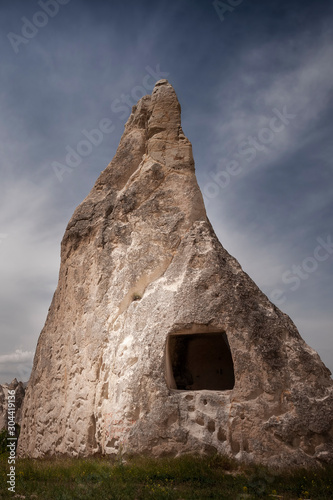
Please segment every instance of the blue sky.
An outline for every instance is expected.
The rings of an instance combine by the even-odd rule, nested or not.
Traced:
[[[332,217],[333,173],[332,159],[333,3],[325,1],[275,0],[232,0],[217,2],[189,0],[173,1],[113,2],[69,0],[14,1],[0,6],[1,45],[0,126],[1,157],[0,218],[0,306],[1,318],[0,383],[29,377],[34,350],[57,284],[61,237],[75,208],[89,192],[99,174],[113,158],[132,104],[152,87],[159,77],[166,77],[175,88],[182,107],[183,130],[193,145],[198,182],[204,195],[208,215],[221,242],[267,295],[293,319],[306,342],[317,351],[333,372],[332,309],[333,241]],[[80,148],[80,143],[92,129],[97,128],[108,119],[109,128],[88,152]],[[75,168],[69,168],[65,155],[78,148],[82,152]],[[58,177],[53,166],[61,164],[68,168]]]

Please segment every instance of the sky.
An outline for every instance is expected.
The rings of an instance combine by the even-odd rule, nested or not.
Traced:
[[[75,208],[89,192],[98,176],[114,155],[132,106],[145,94],[150,94],[157,79],[167,78],[174,87],[182,107],[182,129],[192,143],[199,185],[203,193],[208,216],[220,241],[270,299],[292,318],[305,341],[318,352],[324,362],[333,372],[332,309],[333,245],[332,211],[333,185],[333,118],[332,114],[333,50],[333,2],[298,0],[154,1],[14,0],[0,4],[0,142],[1,146],[0,165],[0,383],[10,382],[14,378],[25,381],[29,379],[35,347],[57,284],[60,261],[60,243],[67,224]]]

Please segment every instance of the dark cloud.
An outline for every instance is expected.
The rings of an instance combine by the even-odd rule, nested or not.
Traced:
[[[332,370],[332,257],[318,263],[318,268],[293,291],[281,278],[284,274],[314,255],[318,237],[332,236],[332,102],[333,56],[332,33],[332,2],[245,0],[224,15],[223,23],[212,2],[187,0],[171,3],[166,1],[116,2],[63,0],[58,12],[25,43],[16,43],[16,54],[7,34],[11,32],[21,36],[27,19],[32,22],[41,8],[37,1],[28,3],[21,0],[1,6],[0,24],[3,35],[0,46],[1,68],[0,112],[1,170],[0,203],[1,328],[0,383],[19,375],[20,355],[27,373],[29,353],[33,352],[57,282],[61,237],[72,212],[88,193],[97,177],[113,157],[131,106],[139,96],[145,81],[152,85],[159,72],[166,73],[174,86],[182,106],[184,131],[193,143],[198,179],[202,190],[215,196],[206,197],[208,215],[222,243],[269,296],[277,289],[282,289],[284,300],[280,307],[292,317],[306,341],[316,349]],[[64,163],[69,148],[75,150],[87,131],[97,128],[103,119],[110,119],[114,128],[76,167],[59,182],[52,166],[55,162]],[[276,133],[271,120],[284,110],[295,117]],[[240,167],[230,175],[230,161],[237,161]],[[253,153],[239,153],[250,147]],[[260,144],[253,149],[252,140]]]

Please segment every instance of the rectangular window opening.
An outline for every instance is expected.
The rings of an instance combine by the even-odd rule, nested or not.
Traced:
[[[169,388],[180,390],[214,390],[221,391],[233,389],[235,383],[233,361],[226,333],[224,332],[219,332],[215,333],[175,334],[169,336],[167,341],[166,352],[166,369],[167,381]]]

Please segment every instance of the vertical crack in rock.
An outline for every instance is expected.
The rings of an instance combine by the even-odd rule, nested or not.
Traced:
[[[181,129],[181,109],[173,87],[165,79],[157,82],[151,96],[145,96],[133,108],[114,158],[100,175],[88,196],[76,209],[67,227],[61,246],[61,264],[58,284],[37,346],[33,368],[23,405],[19,452],[21,456],[113,454],[120,451],[156,455],[216,451],[243,460],[282,465],[312,464],[333,459],[332,445],[333,393],[330,373],[313,350],[305,344],[292,321],[273,305],[219,242],[207,217],[195,174],[191,143]]]

